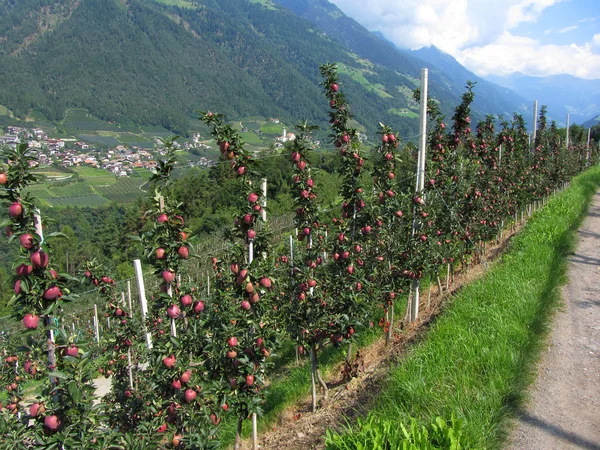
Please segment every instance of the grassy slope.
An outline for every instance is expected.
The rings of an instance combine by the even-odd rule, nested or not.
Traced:
[[[378,431],[367,426],[331,440],[327,449],[373,449],[382,447],[374,442],[373,435],[382,436],[384,424],[397,429],[401,423],[409,424],[413,417],[421,424],[430,425],[439,415],[447,420],[454,416],[463,422],[462,448],[499,448],[507,434],[507,420],[521,403],[543,346],[552,314],[560,302],[560,287],[566,280],[566,259],[574,246],[576,231],[584,217],[593,194],[600,184],[600,168],[596,167],[576,178],[567,190],[555,198],[528,223],[524,231],[514,239],[510,252],[481,279],[464,289],[435,324],[421,344],[392,373],[373,413]],[[397,442],[388,442],[396,449]]]

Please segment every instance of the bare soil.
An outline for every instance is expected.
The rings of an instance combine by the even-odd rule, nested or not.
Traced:
[[[548,346],[541,359],[537,373],[537,379],[529,393],[529,401],[519,414],[507,449],[548,450],[600,449],[600,190],[595,195],[586,219],[580,229],[576,250],[569,260],[568,276],[570,280],[563,290],[563,303],[553,319],[552,330],[548,338]]]

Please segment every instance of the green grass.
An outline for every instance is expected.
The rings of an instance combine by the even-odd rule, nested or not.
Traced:
[[[275,10],[277,9],[274,4],[272,0],[248,0],[251,2],[249,3],[254,3],[259,4],[270,10]]]
[[[241,136],[244,141],[249,144],[254,145],[262,145],[262,141],[259,136],[258,136],[253,132],[243,132],[245,133],[240,133]]]
[[[396,108],[391,108],[393,109],[388,110],[388,112],[402,117],[414,118],[418,118],[420,116],[416,113],[405,109],[401,110]]]
[[[12,112],[9,109],[2,105],[0,105],[0,116],[12,116]]]
[[[285,125],[281,123],[273,123],[269,122],[264,124],[260,127],[260,132],[261,130],[264,134],[271,135],[281,135],[284,127],[285,127]]]
[[[199,7],[197,2],[189,0],[153,0],[159,3],[160,3],[172,6],[176,6],[184,8],[193,9],[198,9]]]
[[[507,435],[509,418],[522,405],[525,389],[532,380],[536,363],[543,348],[552,314],[560,303],[560,289],[566,278],[566,259],[573,248],[577,229],[584,217],[592,197],[600,183],[600,168],[596,167],[575,178],[569,188],[551,201],[544,209],[536,213],[521,233],[514,238],[509,252],[481,279],[468,286],[457,295],[448,309],[435,323],[422,342],[391,373],[384,389],[377,399],[371,416],[382,423],[409,424],[414,417],[422,426],[432,424],[439,415],[448,421],[453,416],[463,424],[462,448],[500,448]],[[356,449],[399,448],[392,441],[387,448],[365,439],[364,431],[358,428],[330,440],[328,449]]]
[[[38,124],[48,124],[50,123],[43,113],[34,109],[29,114],[25,120],[27,122],[35,122]]]

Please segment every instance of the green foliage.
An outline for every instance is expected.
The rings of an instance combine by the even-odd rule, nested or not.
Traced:
[[[327,430],[326,450],[458,450],[464,448],[461,444],[462,426],[461,422],[452,417],[450,424],[438,416],[431,425],[419,427],[416,419],[410,419],[409,426],[390,419],[373,416],[369,416],[366,420],[360,419],[355,427],[357,432],[346,436]]]
[[[565,281],[566,259],[572,250],[577,230],[600,183],[600,168],[594,167],[573,180],[569,188],[550,201],[544,209],[536,213],[523,232],[513,240],[511,250],[482,279],[468,286],[455,296],[449,311],[437,320],[423,342],[390,374],[389,382],[375,403],[373,425],[384,427],[388,421],[406,423],[414,418],[421,424],[433,423],[438,415],[449,417],[453,415],[462,422],[461,445],[465,448],[499,448],[507,430],[506,417],[521,406],[525,390],[535,371],[534,363],[538,360],[551,316],[560,299],[560,285]],[[344,443],[360,442],[361,431],[357,428],[349,434],[334,439],[340,449]],[[370,434],[383,435],[382,429]]]

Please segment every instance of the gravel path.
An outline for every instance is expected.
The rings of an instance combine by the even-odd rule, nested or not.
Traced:
[[[516,421],[508,449],[547,450],[600,449],[600,190],[595,195],[586,219],[579,231],[578,242],[575,252],[569,259],[568,284],[563,291],[563,307],[556,313],[548,343],[548,348],[542,356],[538,369],[537,379],[530,391],[530,400]]]

